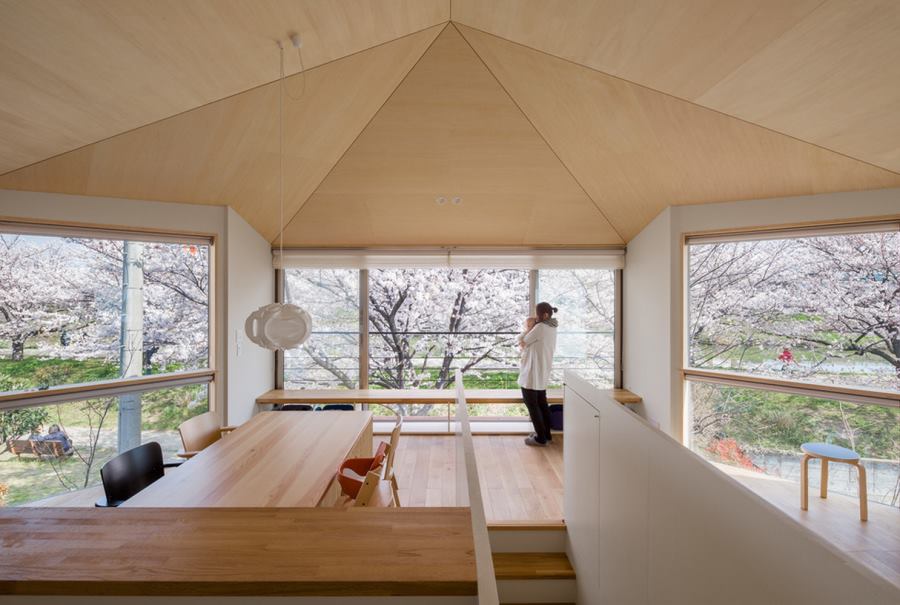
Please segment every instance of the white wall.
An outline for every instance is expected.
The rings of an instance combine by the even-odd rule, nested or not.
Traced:
[[[671,308],[669,295],[673,279],[670,252],[672,248],[671,213],[670,207],[661,213],[629,243],[623,277],[623,358],[624,386],[644,398],[638,412],[669,433],[673,430],[671,408],[672,394],[671,389],[672,347],[677,345],[671,333],[670,318]]]
[[[240,357],[236,355],[234,329],[243,329],[244,311],[274,300],[273,274],[268,243],[237,215],[226,207],[7,190],[0,190],[0,217],[137,228],[165,231],[185,231],[209,234],[215,237],[215,351],[219,373],[215,389],[215,404],[225,420],[234,423],[246,420],[254,408],[248,401],[273,386],[273,354],[245,342]]]
[[[774,604],[815,605],[855,603],[872,605],[900,603],[900,590],[819,537],[740,484],[573,373],[567,371],[564,409],[566,432],[563,454],[568,553],[576,572],[577,602],[584,605],[629,604]]]
[[[226,365],[228,401],[227,423],[234,425],[243,423],[253,415],[256,409],[255,398],[265,391],[274,388],[274,353],[249,342],[244,335],[244,322],[248,314],[264,304],[274,302],[274,276],[270,244],[241,217],[233,209],[227,208],[227,321],[228,327]]]
[[[640,412],[674,438],[681,440],[683,435],[683,387],[681,377],[683,336],[682,323],[684,304],[682,288],[683,257],[682,242],[684,234],[703,231],[900,215],[900,189],[881,190],[671,207],[657,217],[628,244],[623,281],[624,324],[623,329],[624,386],[643,397],[646,403]]]

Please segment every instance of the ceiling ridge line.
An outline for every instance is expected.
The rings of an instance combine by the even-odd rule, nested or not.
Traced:
[[[14,173],[86,148],[160,123],[172,118],[178,117],[255,90],[278,83],[279,78],[274,79],[179,112],[140,125],[47,157],[0,174],[0,178]],[[438,22],[423,28],[327,61],[312,67],[285,76],[286,82],[301,74],[306,74],[337,62],[423,32],[429,29],[443,25],[444,29],[451,21],[447,20]]]
[[[285,228],[291,224],[295,218],[296,219],[306,206],[308,201],[314,196],[321,186],[328,178],[379,114],[388,102],[392,99],[396,92],[403,84],[415,68],[432,47],[441,34],[449,27],[451,22],[447,20],[424,50],[400,80],[397,85],[379,106],[359,132],[341,154],[332,166],[298,208],[285,223]],[[426,30],[421,30],[415,33],[420,33]]]
[[[693,106],[743,123],[814,147],[900,177],[900,172],[873,163],[798,137],[724,112],[652,87],[628,79],[578,62],[495,34],[481,29],[451,20],[450,23],[455,26],[458,24],[491,37],[541,54],[620,81],[670,98]],[[457,28],[464,37],[466,36]]]
[[[604,220],[608,223],[615,234],[617,235],[624,245],[626,240],[598,204],[596,200],[589,194],[581,182],[574,174],[569,167],[562,159],[557,152],[544,135],[527,114],[469,41],[461,30],[451,21],[450,23],[472,51],[491,76],[497,83],[516,108],[526,120],[558,161],[594,206],[597,211]]]
[[[810,18],[810,16],[821,9],[829,0],[820,0],[819,4],[794,23],[788,28],[783,31],[775,38],[767,43],[759,49],[753,55],[749,56],[717,82],[704,90],[701,96],[706,94],[718,86],[725,79],[735,73],[759,54],[785,37],[789,33],[795,29],[803,22]]]

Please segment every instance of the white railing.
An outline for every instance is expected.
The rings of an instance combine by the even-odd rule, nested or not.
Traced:
[[[457,409],[455,427],[456,441],[456,505],[470,508],[477,569],[478,601],[479,605],[500,605],[485,512],[482,498],[475,453],[464,390],[462,374],[457,369],[455,379]]]

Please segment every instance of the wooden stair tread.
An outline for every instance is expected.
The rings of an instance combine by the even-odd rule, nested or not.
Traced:
[[[492,553],[495,575],[498,580],[535,579],[568,579],[575,578],[575,573],[565,553],[551,553],[540,552],[536,553]]]
[[[498,531],[496,532],[507,531],[566,531],[566,526],[563,520],[557,521],[506,521],[490,522],[486,524],[489,532]]]

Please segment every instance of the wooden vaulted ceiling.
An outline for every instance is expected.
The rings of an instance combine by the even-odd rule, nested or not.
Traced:
[[[0,188],[44,191],[232,206],[270,241],[278,240],[278,59],[273,40],[297,30],[303,38],[304,74],[294,54],[288,52],[285,113],[285,246],[446,245],[622,245],[666,206],[900,186],[900,4],[891,0],[764,0],[750,3],[739,0],[451,0],[271,0],[257,5],[221,0],[89,0],[78,4],[48,0],[0,0],[0,174]]]

